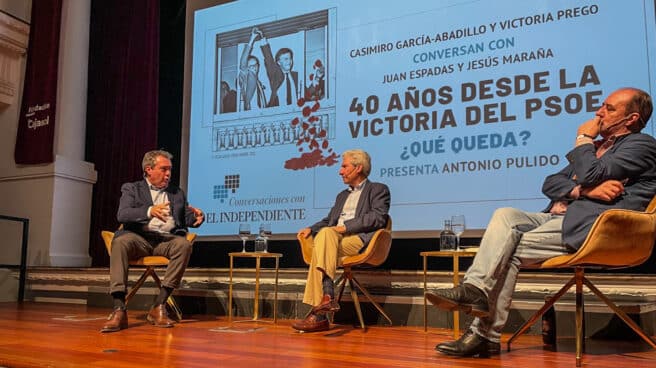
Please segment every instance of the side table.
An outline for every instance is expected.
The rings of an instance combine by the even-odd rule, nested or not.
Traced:
[[[424,303],[424,331],[427,332],[427,300],[425,294],[427,291],[427,257],[443,257],[452,258],[453,262],[453,285],[454,287],[459,285],[459,279],[460,275],[459,268],[459,258],[462,257],[469,258],[473,257],[477,254],[478,248],[469,248],[465,250],[433,251],[428,251],[420,252],[420,254],[423,258],[423,273]],[[454,338],[459,338],[459,311],[453,311]]]
[[[261,321],[259,318],[259,301],[260,267],[262,258],[275,258],[275,272],[274,293],[273,316],[273,324],[277,323],[277,295],[279,266],[279,259],[283,255],[280,253],[258,252],[229,252],[230,261],[229,278],[229,300],[228,305],[229,315],[228,322],[232,324],[232,305],[233,283],[233,274],[234,258],[255,258],[256,262],[256,269],[254,299],[254,310],[253,319],[236,321],[234,322],[271,322],[269,321]]]

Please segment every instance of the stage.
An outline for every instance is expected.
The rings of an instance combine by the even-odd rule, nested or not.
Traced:
[[[540,335],[524,335],[514,344],[512,352],[507,352],[504,342],[509,336],[503,335],[501,355],[488,359],[476,358],[455,358],[442,355],[433,349],[436,344],[451,339],[451,329],[431,328],[426,334],[421,327],[390,326],[370,326],[366,332],[349,324],[332,325],[328,332],[298,334],[290,326],[291,320],[279,320],[277,325],[266,323],[228,323],[226,316],[208,315],[186,316],[176,327],[168,329],[155,328],[145,321],[145,311],[132,310],[128,311],[129,329],[104,335],[98,331],[110,309],[68,304],[27,302],[22,304],[14,303],[0,303],[0,367],[108,367],[112,368],[167,367],[342,367],[433,367],[437,366],[460,367],[572,367],[574,363],[574,342],[572,338],[560,337],[556,351],[544,350]],[[593,367],[652,367],[656,358],[656,352],[642,342],[602,341],[587,339],[583,365]]]

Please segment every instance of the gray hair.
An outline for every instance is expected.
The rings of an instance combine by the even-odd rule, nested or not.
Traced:
[[[156,161],[157,157],[162,156],[172,161],[173,155],[167,151],[161,150],[152,150],[147,152],[146,152],[143,158],[142,163],[142,169],[145,175],[146,168],[152,168],[156,165]]]
[[[362,167],[362,173],[365,177],[368,177],[371,171],[371,160],[369,154],[363,150],[359,149],[355,149],[351,150],[343,151],[342,157],[344,158],[348,157],[353,165]]]

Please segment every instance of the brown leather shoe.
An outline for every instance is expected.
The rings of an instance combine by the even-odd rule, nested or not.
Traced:
[[[325,331],[329,330],[329,321],[326,319],[321,320],[317,320],[319,315],[311,313],[306,318],[302,320],[296,321],[292,324],[292,327],[297,330],[303,332],[316,332]]]
[[[332,299],[330,295],[324,295],[320,304],[312,308],[312,313],[317,314],[329,312],[336,312],[340,310],[340,305],[336,301]]]
[[[165,328],[169,328],[174,327],[175,321],[169,318],[165,304],[159,304],[159,305],[152,307],[149,312],[147,316],[147,320],[153,325],[157,327]]]
[[[103,326],[100,331],[104,333],[111,332],[115,332],[119,331],[128,327],[128,322],[127,311],[123,308],[115,308],[112,313],[108,316],[107,321]]]

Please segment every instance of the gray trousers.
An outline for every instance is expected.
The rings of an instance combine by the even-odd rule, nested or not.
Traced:
[[[495,342],[499,342],[502,330],[507,320],[516,283],[519,268],[537,268],[544,260],[561,255],[571,253],[572,249],[562,243],[562,226],[563,216],[546,213],[530,213],[512,208],[500,208],[495,211],[488,225],[481,242],[480,248],[465,276],[463,282],[476,286],[487,295],[490,313],[488,317],[474,319],[470,328],[477,334]]]
[[[127,282],[129,261],[150,255],[167,257],[170,261],[162,282],[162,286],[175,289],[179,286],[189,260],[192,250],[192,245],[185,237],[176,235],[168,234],[156,235],[144,237],[135,233],[127,232],[113,239],[110,260],[110,293],[127,291]]]

